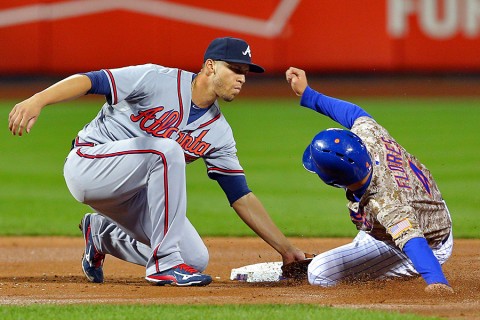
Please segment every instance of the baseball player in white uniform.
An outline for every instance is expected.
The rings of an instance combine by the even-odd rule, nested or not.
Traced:
[[[209,259],[207,248],[186,216],[186,198],[185,165],[201,157],[205,161],[209,178],[216,180],[224,191],[232,207],[246,224],[277,251],[281,254],[284,263],[305,259],[304,253],[291,244],[273,222],[265,209],[248,187],[244,173],[236,154],[236,147],[231,128],[219,109],[217,97],[230,102],[240,93],[248,72],[264,72],[263,68],[251,62],[251,49],[244,40],[227,37],[213,40],[205,52],[203,65],[199,74],[152,64],[102,70],[74,75],[59,82],[15,106],[9,116],[9,128],[12,133],[20,135],[31,130],[43,107],[89,94],[100,94],[106,96],[106,101],[97,116],[78,133],[64,166],[64,176],[68,187],[75,199],[92,207],[96,213],[84,215],[81,225],[86,245],[81,267],[89,281],[100,283],[104,281],[103,264],[106,253],[146,267],[146,280],[159,285],[200,286],[207,285],[213,280],[209,275],[203,274]]]
[[[301,105],[327,116],[348,129],[330,129],[322,131],[315,136],[307,147],[303,156],[304,167],[309,171],[317,174],[326,184],[346,189],[350,218],[360,232],[352,243],[339,247],[316,256],[308,266],[308,280],[312,285],[325,286],[333,286],[342,281],[409,277],[421,275],[427,284],[426,291],[433,293],[449,293],[453,292],[440,266],[450,257],[453,246],[452,226],[449,211],[429,170],[417,159],[396,142],[394,138],[366,112],[355,104],[326,96],[314,90],[308,86],[306,74],[303,70],[291,67],[287,70],[286,77],[294,92],[301,97]]]

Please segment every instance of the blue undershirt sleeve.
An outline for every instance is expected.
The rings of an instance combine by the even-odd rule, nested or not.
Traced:
[[[212,174],[211,178],[217,181],[225,193],[227,197],[230,204],[231,205],[237,200],[247,194],[251,192],[251,191],[248,187],[245,176],[243,175],[236,175],[234,176],[218,174]]]
[[[352,103],[335,98],[329,97],[318,92],[307,86],[301,98],[300,104],[303,106],[311,109],[329,117],[346,128],[351,129],[356,119],[364,116],[371,117],[368,113],[358,106]]]
[[[90,72],[84,73],[91,81],[92,85],[91,89],[86,93],[88,94],[97,94],[104,95],[108,97],[111,95],[111,90],[109,81],[107,75],[102,71],[94,71]]]
[[[403,247],[403,251],[408,257],[412,262],[413,265],[423,278],[427,284],[440,283],[444,284],[449,285],[449,284],[442,271],[441,266],[437,259],[434,255],[425,238],[420,237],[416,237],[409,240]]]

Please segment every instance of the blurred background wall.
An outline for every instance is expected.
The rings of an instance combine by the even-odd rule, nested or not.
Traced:
[[[445,78],[478,79],[480,72],[480,0],[242,0],[238,1],[196,0],[9,0],[0,2],[0,79],[27,78],[68,75],[72,73],[137,64],[153,63],[196,71],[200,69],[205,48],[213,38],[223,36],[239,37],[249,41],[253,60],[267,69],[266,76],[279,76],[291,65],[306,69],[311,73],[335,75],[384,77],[388,75]],[[470,90],[479,91],[477,83],[464,85]]]

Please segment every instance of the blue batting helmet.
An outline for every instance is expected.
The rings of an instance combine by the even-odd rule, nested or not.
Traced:
[[[303,154],[303,164],[306,170],[317,174],[326,184],[342,188],[362,180],[372,169],[372,164],[371,159],[363,142],[358,136],[350,131],[336,128],[332,128],[319,132],[314,138]]]

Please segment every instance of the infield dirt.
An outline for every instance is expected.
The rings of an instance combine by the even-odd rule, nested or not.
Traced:
[[[0,241],[0,305],[59,304],[90,304],[94,303],[129,304],[289,304],[303,303],[336,307],[387,310],[456,319],[480,319],[480,240],[455,240],[453,255],[444,266],[445,273],[456,293],[447,297],[432,297],[423,292],[425,284],[421,278],[405,281],[375,281],[353,284],[343,284],[334,288],[322,288],[310,286],[307,282],[244,283],[229,280],[231,269],[254,263],[279,261],[280,256],[259,238],[204,238],[210,253],[210,262],[206,272],[215,279],[208,287],[155,287],[144,280],[144,268],[107,256],[104,267],[106,281],[102,284],[87,283],[80,266],[80,260],[83,250],[82,238],[44,237],[2,237]],[[292,238],[293,243],[306,251],[316,253],[347,243],[351,239],[332,239]]]
[[[258,238],[204,238],[210,253],[210,262],[206,272],[215,278],[209,286],[196,288],[154,287],[144,280],[144,268],[108,256],[104,266],[106,280],[105,284],[95,284],[87,282],[81,270],[80,261],[83,250],[82,238],[40,237],[0,237],[0,305],[59,304],[90,304],[94,303],[133,304],[256,304],[264,303],[281,304],[303,303],[336,307],[387,310],[456,319],[480,320],[480,240],[455,240],[453,255],[444,266],[445,273],[456,293],[447,297],[434,297],[426,295],[423,290],[425,285],[421,278],[405,281],[376,281],[353,284],[345,284],[332,288],[320,288],[311,286],[306,282],[285,282],[256,284],[244,283],[229,280],[231,269],[250,264],[280,260],[279,255]],[[455,78],[431,77],[361,78],[357,79],[333,78],[325,80],[311,78],[311,86],[334,96],[399,96],[403,97],[422,96],[479,96],[480,77]],[[261,82],[261,86],[253,81],[246,86],[243,97],[294,97],[285,80],[277,78]],[[21,100],[53,83],[53,81],[27,81],[0,83],[1,97]],[[352,239],[319,239],[291,238],[299,248],[309,252],[316,253],[347,243]]]

